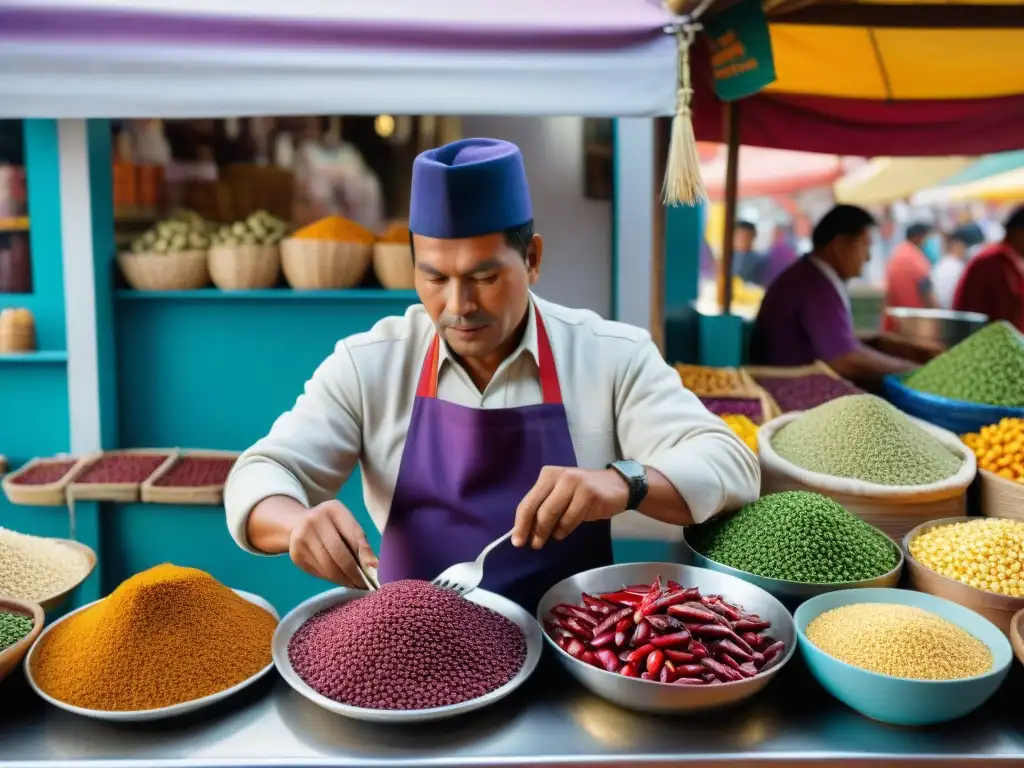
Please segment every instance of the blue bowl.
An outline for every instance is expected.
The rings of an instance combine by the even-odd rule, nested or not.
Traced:
[[[1024,418],[1024,408],[987,405],[956,400],[914,390],[905,384],[903,375],[889,375],[884,378],[884,387],[886,398],[895,406],[903,412],[959,435],[971,432],[976,432],[982,427],[999,422],[1003,418]]]
[[[954,720],[970,713],[986,702],[1006,677],[1014,654],[1005,635],[993,624],[973,611],[935,596],[907,590],[876,588],[848,590],[824,594],[806,601],[796,610],[795,619],[799,645],[811,673],[828,692],[863,715],[885,723],[907,726],[923,726]],[[993,655],[993,665],[990,671],[975,677],[945,681],[905,679],[873,672],[845,663],[824,652],[807,639],[805,631],[811,621],[828,610],[859,603],[892,603],[914,606],[935,614],[957,625],[986,644]]]

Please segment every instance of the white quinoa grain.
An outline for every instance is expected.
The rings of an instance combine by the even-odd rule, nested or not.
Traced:
[[[58,541],[46,538],[23,534],[4,528],[0,528],[0,593],[22,600],[37,601],[54,596],[79,581],[89,568],[89,561],[83,553]]]

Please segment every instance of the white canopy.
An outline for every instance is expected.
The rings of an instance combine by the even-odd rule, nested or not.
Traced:
[[[206,117],[278,114],[477,114],[647,116],[672,114],[675,96],[675,42],[663,29],[672,18],[656,4],[643,0],[522,0],[501,5],[473,0],[391,1],[367,0],[293,0],[285,4],[259,0],[223,0],[216,4],[194,0],[37,0],[33,2],[4,2],[0,8],[0,117]]]

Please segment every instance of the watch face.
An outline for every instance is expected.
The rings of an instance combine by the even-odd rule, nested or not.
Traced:
[[[633,460],[624,460],[615,462],[615,466],[622,472],[629,477],[633,479],[639,479],[645,476],[645,472],[643,467],[640,463]]]

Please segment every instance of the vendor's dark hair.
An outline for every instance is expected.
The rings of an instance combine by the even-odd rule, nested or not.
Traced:
[[[865,230],[876,225],[876,220],[869,212],[857,206],[843,204],[833,207],[818,223],[814,228],[812,234],[812,245],[814,250],[820,250],[828,246],[832,241],[841,236],[857,237]]]
[[[1004,224],[1004,228],[1006,232],[1019,229],[1024,229],[1024,204],[1014,209],[1009,216]]]
[[[751,232],[756,234],[757,230],[756,225],[752,222],[748,220],[738,220],[735,225],[737,230],[743,230]]]
[[[520,225],[503,230],[503,234],[508,246],[520,253],[525,261],[528,254],[528,250],[534,235],[534,223],[532,219]],[[413,240],[413,234],[411,231],[409,237],[413,259],[415,259],[415,254]]]

